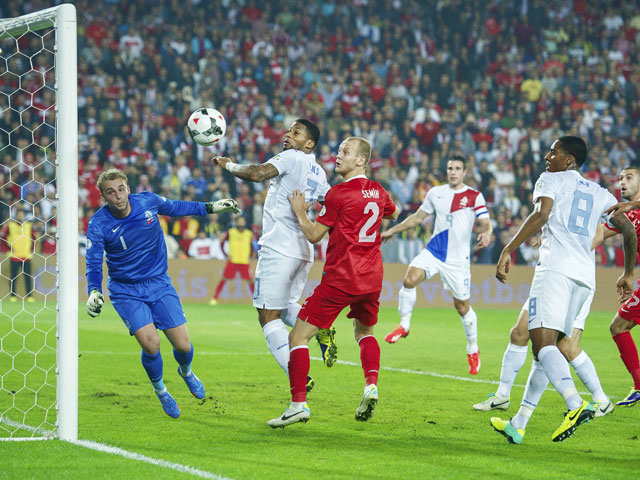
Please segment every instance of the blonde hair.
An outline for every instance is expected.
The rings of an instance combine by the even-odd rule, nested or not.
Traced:
[[[118,169],[112,168],[101,173],[99,177],[97,182],[97,186],[101,193],[104,191],[102,189],[104,182],[118,179],[122,179],[128,186],[128,179],[125,173]]]
[[[345,141],[349,142],[354,141],[357,143],[356,147],[356,156],[364,156],[366,160],[367,165],[371,157],[371,153],[372,149],[369,141],[362,137],[348,137]]]

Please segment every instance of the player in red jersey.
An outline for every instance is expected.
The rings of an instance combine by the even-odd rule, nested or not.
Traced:
[[[360,355],[366,383],[364,396],[355,414],[356,420],[365,421],[371,418],[378,398],[377,383],[380,358],[380,347],[372,332],[377,321],[380,291],[382,287],[383,269],[381,250],[380,226],[383,218],[397,219],[399,210],[381,185],[365,177],[365,170],[371,155],[371,144],[361,137],[349,137],[341,143],[336,160],[336,172],[343,176],[343,182],[331,188],[325,198],[324,207],[313,224],[306,215],[308,206],[302,193],[296,191],[289,198],[293,210],[307,239],[313,243],[319,242],[329,231],[329,241],[322,280],[311,296],[306,299],[289,336],[290,352],[289,366],[292,401],[282,415],[267,422],[274,428],[310,419],[310,411],[306,403],[306,383],[310,365],[308,342],[321,329],[330,328],[337,316],[345,307],[351,306],[347,317],[353,319],[355,337],[360,347]]]
[[[627,397],[617,403],[618,406],[633,406],[640,401],[640,362],[636,346],[630,332],[635,325],[640,323],[640,287],[634,291],[632,296],[621,305],[610,325],[610,330],[612,337],[618,348],[622,361],[632,377],[634,385]],[[621,196],[629,202],[624,202],[614,205],[609,211],[621,211],[625,213],[634,226],[639,237],[638,248],[640,252],[640,166],[632,165],[622,170],[620,176]],[[605,223],[603,240],[619,233],[615,228]]]

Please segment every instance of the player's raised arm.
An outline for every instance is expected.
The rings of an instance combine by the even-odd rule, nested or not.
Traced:
[[[315,244],[319,242],[329,230],[329,227],[317,222],[311,222],[307,216],[307,211],[309,206],[305,199],[304,194],[298,190],[295,190],[292,195],[288,196],[292,210],[296,216],[303,232],[308,241]]]
[[[533,212],[525,220],[516,234],[503,249],[496,267],[496,278],[502,283],[506,283],[511,261],[511,254],[525,241],[538,231],[547,223],[554,201],[551,197],[541,197],[535,205]]]
[[[629,298],[633,292],[633,287],[634,281],[633,277],[637,251],[637,235],[634,227],[625,214],[621,212],[617,212],[610,217],[610,222],[623,236],[623,240],[625,264],[625,268],[624,272],[619,278],[617,282],[617,291],[620,296],[619,300],[622,302]]]
[[[634,201],[628,202],[620,202],[612,206],[604,212],[608,214],[615,213],[626,213],[632,210],[636,209],[640,209],[640,201]]]
[[[383,241],[388,239],[396,234],[415,227],[421,224],[428,214],[422,209],[418,209],[417,211],[410,215],[404,220],[400,223],[385,231],[381,233],[381,237]],[[396,220],[400,212],[397,207],[394,213],[395,217],[391,219]]]
[[[230,158],[226,157],[214,157],[211,159],[214,164],[226,169],[235,176],[244,180],[255,182],[261,182],[275,177],[279,175],[278,169],[272,163],[266,163],[259,165],[250,165],[252,164],[243,165],[232,162]]]

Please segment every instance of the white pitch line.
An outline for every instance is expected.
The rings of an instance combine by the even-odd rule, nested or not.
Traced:
[[[108,445],[86,440],[78,440],[69,443],[97,451],[121,456],[130,459],[170,469],[176,471],[193,475],[197,477],[213,480],[233,480],[228,477],[220,476],[207,471],[202,470],[189,466],[154,458]]]
[[[427,376],[450,379],[461,381],[494,385],[499,385],[500,381],[457,376],[435,372],[392,367],[390,366],[380,366],[381,370]],[[249,355],[254,356],[267,355],[271,355],[270,352],[263,351],[257,352],[218,352],[198,351],[197,355]],[[94,351],[93,351],[86,351],[80,353],[93,354],[114,354],[131,353],[131,352]],[[348,361],[337,360],[335,363],[351,366],[361,367],[361,364]],[[311,360],[323,362],[322,358],[318,357],[310,357]],[[525,384],[514,384],[513,387],[521,388],[525,388]],[[581,395],[591,396],[590,392],[577,392]],[[609,396],[610,399],[617,399],[623,397]],[[548,387],[546,391],[553,391],[553,387]],[[139,355],[137,352],[132,354]]]
[[[19,429],[28,431],[44,436],[42,437],[36,437],[38,439],[50,439],[55,438],[56,432],[55,430],[48,430],[37,427],[35,427],[0,416],[0,423]],[[15,437],[18,438],[23,438],[27,440],[35,437],[17,437]],[[2,441],[11,440],[11,438],[7,439],[2,438]]]

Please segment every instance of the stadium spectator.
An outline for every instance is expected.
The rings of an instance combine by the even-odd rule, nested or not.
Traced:
[[[197,3],[163,5],[163,9],[149,9],[142,0],[115,0],[108,6],[100,2],[83,2],[79,26],[79,146],[82,162],[95,158],[95,172],[113,166],[114,161],[127,169],[134,192],[141,174],[148,174],[150,186],[171,185],[171,199],[184,198],[191,169],[198,167],[208,184],[216,177],[205,165],[206,149],[193,144],[182,126],[191,111],[203,105],[214,105],[227,117],[229,129],[215,153],[258,165],[272,156],[269,145],[282,129],[282,120],[299,118],[308,108],[326,134],[319,142],[320,153],[326,144],[334,156],[342,133],[371,136],[377,123],[389,122],[389,131],[406,146],[415,137],[418,153],[441,157],[458,148],[468,160],[470,153],[480,150],[479,140],[488,141],[487,150],[510,162],[523,144],[509,143],[506,158],[500,142],[521,118],[534,157],[532,181],[545,169],[539,153],[564,133],[579,133],[588,139],[598,162],[597,145],[605,157],[621,137],[638,156],[638,75],[632,66],[638,63],[639,50],[633,34],[638,25],[634,2],[579,2],[580,9],[561,6],[542,8],[540,1],[528,2],[526,8],[499,1],[486,10],[478,0],[470,3],[471,16],[453,15],[444,23],[441,16],[453,7],[447,2],[407,0],[400,11],[396,2],[375,1],[331,6],[351,28],[343,28],[327,42],[318,41],[333,24],[313,2],[299,6],[300,18],[290,18],[294,4],[286,0],[280,9],[264,8],[262,2],[254,2],[261,14],[241,14],[243,8],[228,2],[206,5],[208,23],[202,22],[203,6]],[[0,120],[2,130],[9,132],[28,122],[36,132],[36,143],[45,145],[54,138],[48,124],[40,125],[38,120],[51,114],[36,115],[21,107],[27,97],[12,94],[12,84],[0,79],[0,88],[21,118],[6,109]],[[372,171],[386,161],[394,178],[398,169],[404,167],[402,150],[380,148],[371,162]],[[24,77],[38,111],[52,112],[53,94],[47,89],[31,90],[38,75]],[[10,11],[20,15],[37,9],[42,1],[17,3]],[[588,25],[588,34],[558,21],[570,12],[581,25]],[[515,190],[521,202],[527,203],[533,187]],[[43,164],[45,149],[33,149],[34,165]],[[357,73],[342,74],[340,68],[351,58]],[[120,153],[109,152],[114,138],[118,137]],[[432,168],[444,177],[445,166],[439,163]],[[16,184],[21,186],[28,172],[22,171]],[[46,70],[47,84],[52,80],[53,70]],[[233,195],[236,185],[225,177]],[[625,153],[624,160],[630,164],[634,156]],[[53,173],[48,172],[44,181],[51,182]],[[617,178],[617,162],[611,162]],[[522,46],[511,52],[508,45]]]

